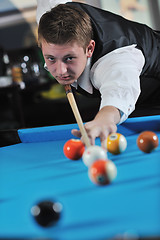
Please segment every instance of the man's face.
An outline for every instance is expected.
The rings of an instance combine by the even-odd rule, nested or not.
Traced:
[[[77,79],[78,79],[84,70],[87,60],[88,57],[91,57],[94,50],[94,42],[92,39],[90,45],[86,48],[86,52],[84,52],[84,49],[80,45],[75,42],[70,42],[66,44],[62,45],[47,43],[46,41],[42,41],[42,52],[48,69],[52,76],[62,85],[71,84]]]

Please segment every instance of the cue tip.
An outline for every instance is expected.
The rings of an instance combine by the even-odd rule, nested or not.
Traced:
[[[64,86],[66,94],[67,95],[68,93],[72,93],[72,90],[70,85],[66,85]]]

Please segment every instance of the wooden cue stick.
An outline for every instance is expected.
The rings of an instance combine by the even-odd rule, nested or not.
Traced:
[[[67,97],[73,112],[78,125],[82,136],[83,141],[86,146],[87,147],[91,146],[90,141],[88,137],[87,133],[85,129],[80,115],[75,99],[70,85],[65,85],[65,89]]]

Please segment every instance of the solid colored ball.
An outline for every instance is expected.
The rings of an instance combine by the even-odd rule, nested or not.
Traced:
[[[95,146],[89,146],[84,152],[82,156],[83,163],[88,167],[95,161],[98,159],[102,159],[106,160],[107,158],[107,154],[106,150],[99,146],[93,145]]]
[[[48,227],[52,226],[56,224],[60,218],[61,213],[62,209],[62,205],[61,204],[57,202],[53,202],[49,200],[45,201],[42,201],[37,204],[31,208],[31,213],[35,220],[40,226],[44,227]]]
[[[122,134],[118,133],[114,133],[110,134],[107,138],[107,148],[108,152],[109,152],[115,155],[119,154],[125,151],[127,147],[127,141],[126,139]]]
[[[64,145],[63,149],[64,155],[68,158],[72,160],[77,160],[81,158],[83,154],[83,153],[85,150],[85,146],[83,142],[81,140],[77,139],[71,139],[67,141]]]
[[[110,160],[104,160],[100,159],[96,161],[95,161],[91,166],[88,171],[88,173],[90,180],[94,183],[98,185],[106,185],[110,183],[116,178],[117,174],[117,169],[114,163]]]
[[[158,137],[154,132],[150,131],[145,131],[140,134],[139,135],[137,139],[137,144],[140,150],[146,153],[150,153],[151,152],[158,147],[159,143]]]

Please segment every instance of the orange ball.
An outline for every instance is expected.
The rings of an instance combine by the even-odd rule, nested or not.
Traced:
[[[98,185],[106,185],[110,183],[116,178],[117,174],[117,169],[114,163],[110,160],[107,160],[99,159],[93,163],[90,167],[88,171],[88,173],[90,180],[94,183]]]
[[[107,139],[107,148],[108,152],[109,152],[115,155],[119,154],[125,151],[127,147],[127,141],[126,139],[122,134],[118,133],[113,133],[109,135]]]
[[[150,153],[151,152],[158,147],[159,143],[158,137],[154,132],[150,131],[146,131],[142,132],[138,137],[137,140],[137,144],[140,150],[146,153]]]
[[[72,160],[77,160],[81,158],[85,150],[85,146],[81,140],[77,139],[71,139],[67,141],[64,145],[63,149],[64,155],[68,158]]]

